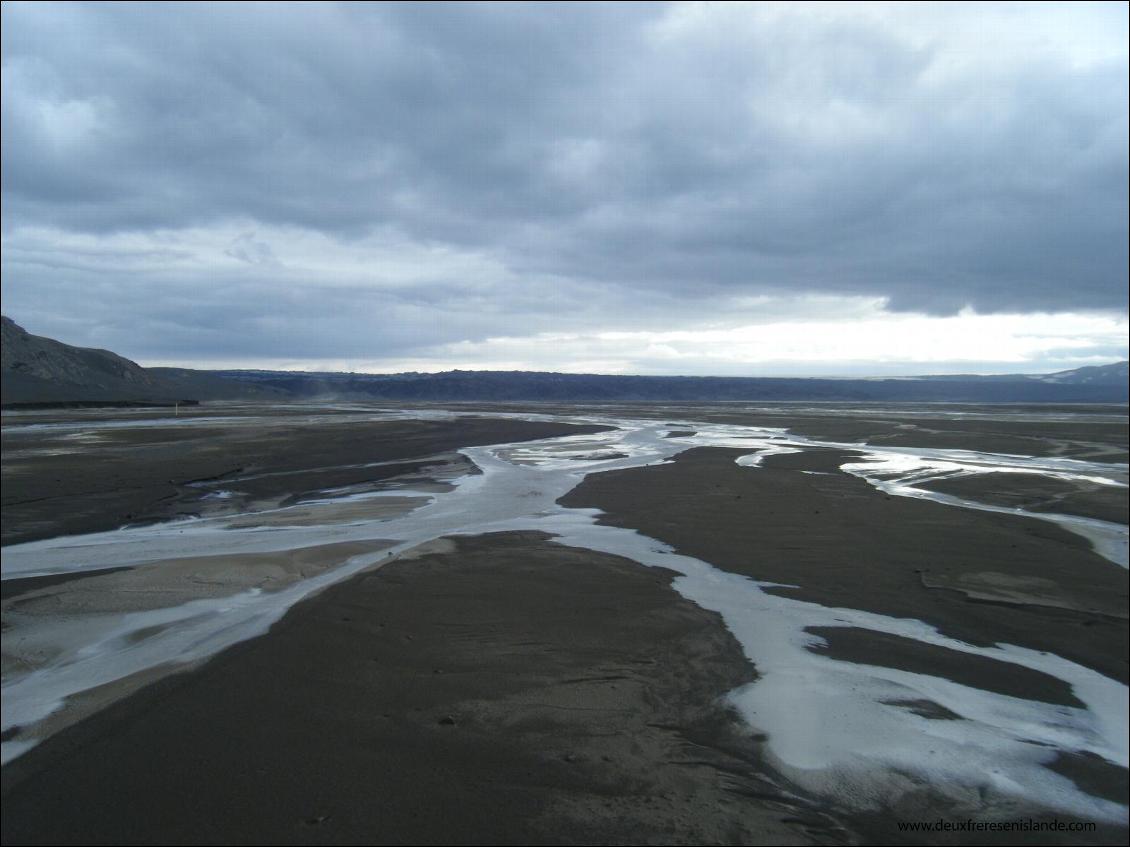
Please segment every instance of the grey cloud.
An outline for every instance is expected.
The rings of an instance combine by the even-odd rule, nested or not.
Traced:
[[[680,314],[679,303],[765,293],[821,293],[888,297],[893,309],[950,313],[968,305],[983,310],[1127,309],[1127,71],[1125,61],[1076,67],[1053,59],[1016,66],[989,63],[975,72],[933,75],[941,45],[913,42],[866,16],[787,15],[663,36],[660,25],[669,8],[653,4],[339,5],[4,4],[3,182],[5,227],[42,226],[95,234],[210,226],[231,220],[314,229],[347,243],[389,226],[422,243],[478,250],[498,258],[516,278],[556,278],[579,314],[589,293],[600,292],[597,311],[628,316],[642,298]],[[412,291],[356,293],[397,319],[381,336],[384,350],[499,332],[505,314],[520,315],[524,329],[553,322],[521,289],[435,278]],[[275,323],[346,307],[333,296],[269,276],[234,285],[214,275],[182,283],[189,293],[206,283],[214,305],[187,304],[175,319],[149,312],[153,325],[242,328],[247,344],[274,347]],[[5,269],[5,289],[25,301],[54,295],[19,293],[20,286],[62,286],[15,264]],[[271,264],[270,248],[251,237],[232,244],[229,253],[253,264]],[[457,303],[474,304],[481,316],[438,325],[425,310]],[[316,332],[302,333],[302,342],[332,353]]]
[[[175,249],[157,251],[107,247],[80,252],[71,247],[56,255],[42,245],[23,246],[16,240],[5,252],[6,272],[19,273],[22,282],[5,293],[4,312],[26,322],[30,331],[89,346],[104,346],[140,360],[168,359],[229,360],[411,357],[422,350],[455,341],[482,341],[492,336],[660,326],[674,314],[701,321],[711,315],[711,304],[689,305],[662,291],[642,300],[631,289],[597,286],[576,280],[528,279],[517,285],[492,280],[469,282],[429,274],[415,281],[372,285],[363,280],[327,282],[306,270],[259,257],[275,256],[270,244],[243,232],[219,251],[238,260],[210,268],[202,276],[193,265],[191,252]]]
[[[249,264],[270,265],[277,265],[278,261],[270,244],[256,239],[255,232],[245,232],[234,238],[224,252],[227,255]]]

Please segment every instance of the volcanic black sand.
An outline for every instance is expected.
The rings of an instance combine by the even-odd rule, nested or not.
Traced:
[[[767,457],[760,472],[752,473],[733,462],[744,450],[700,448],[686,451],[669,464],[591,475],[562,499],[563,505],[604,509],[600,522],[634,529],[724,569],[784,585],[767,591],[819,603],[923,620],[949,635],[980,646],[1002,642],[1053,652],[1126,683],[1128,674],[1127,571],[1093,553],[1084,539],[1034,519],[961,509],[922,500],[889,496],[836,468],[853,453],[834,450],[815,450]],[[823,627],[813,632],[826,640],[820,650],[835,658],[934,674],[979,688],[1050,703],[1074,705],[1069,687],[1047,675],[898,637],[850,627]],[[1125,799],[1126,770],[1096,758],[1073,757],[1052,766],[1095,795]],[[861,824],[870,841],[890,838],[891,817],[924,818],[929,811],[894,808]],[[904,706],[938,719],[957,718],[931,701],[915,701]],[[1123,839],[1126,830],[1114,828],[1102,838]]]
[[[626,560],[548,543],[541,535],[510,533],[437,544],[439,551],[362,574],[294,607],[266,637],[237,645],[195,672],[166,679],[43,743],[4,769],[3,843],[752,843],[837,843],[846,837],[829,820],[755,775],[756,744],[715,699],[756,676],[717,616],[681,599],[669,588],[670,572],[650,570]]]
[[[1032,512],[1050,512],[1077,515],[1126,525],[1130,519],[1130,505],[1126,489],[1091,482],[1057,479],[1030,474],[998,473],[942,479],[920,485],[919,487],[984,503],[1009,507],[1019,507]]]
[[[451,420],[375,421],[344,420],[332,415],[306,417],[277,415],[229,418],[189,425],[90,430],[76,437],[73,432],[48,430],[16,434],[4,429],[3,442],[2,544],[9,544],[56,536],[113,529],[125,524],[154,522],[218,507],[221,503],[202,499],[217,488],[236,487],[240,496],[227,505],[249,507],[272,499],[294,501],[306,491],[372,482],[426,468],[438,454],[464,447],[599,431],[601,427],[515,420],[466,417]],[[46,421],[83,422],[74,415]],[[225,485],[232,477],[251,477],[231,486]],[[396,462],[378,467],[364,467],[373,462]]]
[[[979,646],[1005,642],[1052,652],[1126,683],[1128,676],[1128,571],[1096,555],[1084,539],[1052,525],[1030,518],[960,509],[923,500],[885,495],[864,481],[835,469],[851,455],[829,449],[767,457],[757,474],[733,462],[744,450],[701,448],[685,451],[671,464],[591,475],[561,500],[565,506],[602,508],[601,523],[632,528],[724,569],[789,586],[766,590],[829,606],[840,606],[923,620],[951,636]],[[797,470],[818,470],[821,474],[800,474]]]
[[[9,843],[896,843],[1125,843],[1126,828],[1103,826],[1093,833],[903,833],[893,820],[935,820],[946,809],[926,790],[867,816],[832,808],[792,790],[764,768],[757,729],[744,726],[717,699],[757,675],[717,616],[683,600],[670,587],[671,574],[596,552],[559,546],[538,533],[508,533],[443,540],[327,589],[292,608],[265,636],[236,645],[193,671],[166,677],[53,736],[3,768],[3,841]],[[561,502],[605,510],[602,522],[636,529],[717,567],[790,586],[771,590],[810,601],[920,619],[972,644],[1010,643],[1054,652],[1123,682],[1127,680],[1127,571],[1095,555],[1084,540],[1044,522],[890,496],[839,470],[852,451],[818,450],[769,457],[758,471],[735,465],[736,450],[698,447],[667,464],[591,475]],[[208,423],[176,432],[108,431],[79,449],[57,436],[58,457],[20,453],[21,441],[5,437],[5,538],[24,540],[207,509],[200,498],[238,475],[242,505],[301,498],[306,492],[421,471],[455,447],[580,431],[563,425],[493,420],[354,423],[325,418],[295,426],[281,418],[244,427]],[[1008,695],[1064,705],[1076,703],[1070,688],[1050,676],[844,625],[819,629],[823,651],[833,658],[931,673]],[[1094,795],[1125,801],[1127,771],[1090,755],[1062,756],[1050,766]],[[1078,430],[1076,442],[1058,435],[1043,450],[1117,456],[1119,433]],[[899,704],[938,721],[959,717],[927,699]],[[664,420],[691,419],[667,409],[647,412]],[[976,449],[992,449],[965,431],[958,439]],[[1018,424],[1008,443],[1033,437]]]
[[[787,429],[790,433],[829,441],[888,446],[960,449],[1032,456],[1060,456],[1098,462],[1127,463],[1129,429],[1126,405],[1030,405],[925,404],[784,403],[649,404],[612,404],[569,406],[542,404],[538,410],[566,414],[586,412],[668,421],[674,430],[684,430],[683,421],[705,421]],[[524,407],[514,404],[464,404],[465,409],[521,411]]]

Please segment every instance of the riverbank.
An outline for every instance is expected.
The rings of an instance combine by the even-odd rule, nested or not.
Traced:
[[[537,533],[508,533],[445,541],[333,587],[293,608],[266,636],[235,646],[197,670],[162,680],[48,740],[4,768],[4,844],[44,843],[840,843],[850,838],[829,818],[756,773],[756,743],[718,699],[756,674],[716,616],[680,598],[670,589],[671,574],[615,557],[555,545]]]

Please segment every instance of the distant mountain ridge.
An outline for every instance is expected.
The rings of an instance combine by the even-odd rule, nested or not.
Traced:
[[[1095,385],[1126,386],[1130,378],[1130,362],[1124,361],[1104,366],[1090,366],[1044,375],[1040,375],[1033,378],[1046,382],[1069,385]]]
[[[781,401],[928,402],[1127,403],[1126,380],[1046,381],[1042,375],[958,376],[863,379],[666,376],[619,376],[518,371],[455,371],[436,373],[369,374],[268,371],[217,371],[215,375],[281,392],[293,397],[422,401],[656,402]],[[1103,367],[1125,369],[1125,362]]]
[[[1042,375],[948,375],[889,379],[660,376],[621,376],[520,371],[454,371],[438,373],[363,374],[241,370],[206,371],[180,368],[146,368],[109,351],[75,347],[30,334],[6,317],[3,321],[3,405],[86,401],[137,402],[225,399],[340,399],[421,402],[433,401],[652,402],[768,401],[1127,403],[1127,361]]]

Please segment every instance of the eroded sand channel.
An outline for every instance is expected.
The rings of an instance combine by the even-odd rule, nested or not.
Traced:
[[[861,806],[930,787],[961,806],[1048,808],[1124,822],[1126,806],[1080,787],[1053,768],[1081,756],[1126,768],[1125,679],[1103,666],[1103,657],[1069,657],[981,634],[950,631],[915,607],[873,609],[846,590],[832,597],[802,571],[790,579],[759,569],[773,555],[786,562],[823,535],[834,545],[844,514],[835,505],[870,498],[868,509],[886,503],[876,485],[907,505],[912,475],[938,461],[1031,474],[1084,476],[1100,485],[1125,486],[1125,466],[952,451],[894,452],[788,436],[783,430],[683,420],[678,428],[643,419],[589,418],[584,423],[618,426],[617,430],[502,447],[472,447],[461,453],[481,471],[443,481],[421,476],[390,478],[366,491],[342,490],[304,499],[292,523],[278,518],[289,506],[90,536],[76,536],[5,548],[5,575],[75,573],[135,564],[131,570],[37,588],[5,605],[13,627],[4,635],[64,646],[98,630],[92,619],[141,615],[131,625],[77,647],[78,661],[43,645],[40,662],[16,661],[5,687],[5,726],[19,725],[13,753],[52,727],[59,717],[35,727],[52,709],[131,676],[146,681],[163,665],[197,661],[231,643],[259,634],[302,597],[436,537],[518,529],[551,532],[563,543],[678,570],[677,590],[702,606],[719,612],[763,677],[733,698],[753,726],[768,735],[766,758],[798,786]],[[648,482],[635,490],[663,494],[661,531],[627,517],[618,528],[589,510],[563,507],[556,502],[593,472],[653,473],[684,464],[653,466],[694,447],[727,448],[726,467],[746,481],[776,471],[798,482],[794,519],[806,508],[794,542],[750,539],[745,570],[716,552],[674,542],[683,556],[658,541],[699,503],[751,495]],[[849,627],[1015,666],[1071,689],[1071,702],[1029,699],[898,666],[862,663],[819,648],[818,627]],[[1093,554],[1082,537],[1037,538],[1032,544],[1055,544],[1124,593],[1125,571]],[[246,573],[218,594],[188,598],[176,580],[221,569],[226,556]],[[1048,575],[1029,574],[1026,587],[1011,583],[1012,606],[1031,607],[1037,595],[1074,594],[1037,582]],[[832,497],[824,488],[848,463],[863,477],[859,495]],[[774,464],[850,446],[857,454],[834,462],[775,468]],[[720,528],[734,536],[771,516],[742,509]],[[1096,599],[1076,595],[1074,612],[1102,619],[1116,617],[1094,603],[1117,596],[1109,590]],[[142,609],[96,599],[96,579],[124,598],[135,588]],[[953,505],[919,504],[936,509],[940,523],[964,513]],[[1126,529],[1106,526],[1114,556]],[[980,751],[992,768],[970,769],[970,751]],[[953,586],[927,585],[919,573],[919,589],[928,597]],[[612,520],[625,509],[614,503],[599,503]],[[774,589],[768,582],[800,583],[795,590]],[[826,728],[813,748],[812,722]],[[828,502],[821,517],[812,506],[820,496]],[[306,549],[290,572],[282,563]],[[159,574],[161,562],[170,565],[167,584]],[[805,705],[775,711],[777,703]],[[826,716],[840,714],[839,730]],[[207,579],[189,579],[198,590]]]

